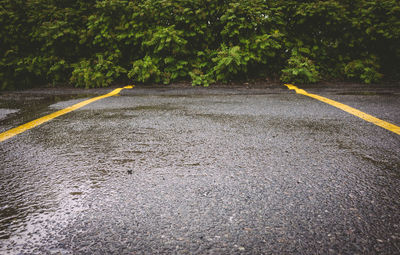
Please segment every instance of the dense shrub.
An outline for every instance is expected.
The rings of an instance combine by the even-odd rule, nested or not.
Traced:
[[[313,62],[308,58],[298,53],[298,51],[294,49],[292,52],[292,56],[288,59],[288,63],[287,68],[283,69],[282,72],[281,80],[288,83],[292,82],[299,83],[314,83],[319,81],[320,77],[319,73],[316,68]]]
[[[363,82],[368,83],[377,82],[382,78],[382,74],[378,72],[379,68],[378,62],[374,56],[370,56],[372,57],[366,59],[360,60],[356,60],[352,61],[345,66],[345,73],[347,77],[356,79]]]
[[[80,87],[90,88],[97,87],[101,87],[108,86],[117,78],[122,74],[127,72],[126,70],[114,63],[112,55],[106,58],[102,55],[98,53],[96,61],[83,60],[78,63],[73,65],[74,69],[71,76],[70,81]]]
[[[45,83],[54,84],[67,83],[86,88],[107,86],[115,82],[168,83],[181,80],[191,80],[193,85],[207,86],[215,82],[241,81],[264,77],[280,77],[283,82],[309,83],[321,80],[334,79],[361,81],[366,83],[377,82],[383,78],[400,80],[400,5],[398,0],[326,0],[322,1],[268,0],[76,0],[69,1],[52,0],[1,0],[0,13],[0,89],[22,88]]]

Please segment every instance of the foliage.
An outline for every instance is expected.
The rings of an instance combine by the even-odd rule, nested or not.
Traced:
[[[378,82],[381,78],[400,80],[400,5],[398,0],[326,0],[322,1],[268,0],[95,0],[62,1],[58,0],[2,0],[0,11],[0,89],[26,88],[36,84],[48,83],[53,85],[68,83],[82,87],[103,87],[117,82],[168,83],[181,80],[192,80],[192,84],[206,86],[216,82],[227,82],[266,77],[278,77],[287,82],[316,82],[321,79],[350,80],[366,82]]]
[[[283,82],[307,83],[314,83],[319,81],[319,73],[316,68],[313,62],[308,58],[300,54],[294,49],[292,55],[288,60],[288,64],[287,68],[283,69],[281,79]]]
[[[347,77],[356,79],[357,80],[364,82],[368,84],[373,82],[377,82],[381,79],[383,75],[377,71],[379,69],[379,65],[377,64],[376,57],[374,56],[370,56],[372,57],[366,59],[360,60],[360,59],[352,61],[346,65],[344,70]]]
[[[238,74],[247,72],[247,63],[250,59],[245,52],[241,51],[240,47],[236,46],[228,48],[223,44],[220,50],[217,53],[215,58],[211,58],[215,65],[212,70],[214,74],[217,81],[228,82],[230,77],[235,78]]]
[[[126,70],[123,68],[114,64],[111,56],[105,59],[103,55],[99,54],[97,56],[97,60],[83,60],[78,63],[74,65],[74,69],[71,78],[71,82],[78,87],[92,88],[97,87],[105,87],[110,85],[114,80],[114,79],[119,77],[122,73],[126,73]]]
[[[212,83],[215,81],[211,76],[211,74],[204,74],[200,72],[197,71],[199,70],[194,70],[193,72],[189,72],[189,74],[192,79],[192,85],[195,86],[201,85],[202,86],[207,87]]]
[[[147,82],[154,82],[159,83],[161,80],[161,72],[158,68],[156,60],[151,58],[150,56],[145,56],[142,60],[138,60],[133,63],[132,68],[128,73],[128,77],[136,81],[144,83]]]

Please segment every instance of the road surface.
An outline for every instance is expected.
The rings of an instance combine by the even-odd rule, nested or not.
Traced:
[[[151,254],[156,253],[179,254],[400,254],[400,135],[373,124],[315,99],[298,94],[282,85],[257,88],[135,88],[95,102],[26,131],[0,143],[0,254]],[[88,99],[108,93],[113,89],[80,90],[64,89],[38,89],[21,92],[3,92],[0,96],[0,133]],[[400,85],[329,85],[297,86],[312,93],[343,103],[395,125],[400,126]]]

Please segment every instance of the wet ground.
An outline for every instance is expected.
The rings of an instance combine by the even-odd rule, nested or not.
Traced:
[[[0,254],[147,254],[151,253],[248,254],[400,254],[400,136],[311,98],[296,94],[281,85],[252,88],[174,88],[138,88],[122,91],[121,95],[101,100],[0,143]],[[24,91],[0,94],[0,132],[99,94],[106,94],[110,89],[86,90],[54,89]],[[375,86],[339,85],[298,86],[310,92],[344,103],[400,126],[400,86],[385,85]]]

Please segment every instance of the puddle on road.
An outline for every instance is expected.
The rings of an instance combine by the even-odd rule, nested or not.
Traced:
[[[8,115],[19,112],[19,110],[15,109],[8,109],[0,108],[0,120],[7,118]]]
[[[43,151],[38,144],[35,148],[40,152],[33,155],[28,155],[6,152],[14,155],[8,158],[1,157],[3,169],[1,171],[0,188],[0,254],[33,254],[34,250],[25,250],[26,245],[34,247],[47,242],[50,237],[59,232],[73,220],[75,216],[86,208],[82,201],[91,190],[96,189],[97,180],[102,178],[93,175],[103,175],[95,170],[88,174],[88,170],[74,171],[59,166],[67,166],[68,159],[57,158],[57,163],[53,162],[56,158],[50,153]],[[24,165],[25,161],[30,161],[32,166],[29,170]],[[16,159],[11,157],[19,157],[22,161],[18,163]],[[33,157],[36,161],[29,157]]]
[[[0,97],[0,127],[4,126],[8,128],[23,124],[30,121],[49,113],[54,112],[54,110],[50,109],[51,105],[61,101],[76,100],[81,101],[81,99],[89,97],[88,95],[82,94],[75,95],[71,95],[53,96],[55,95],[38,96],[26,94],[2,94]]]

